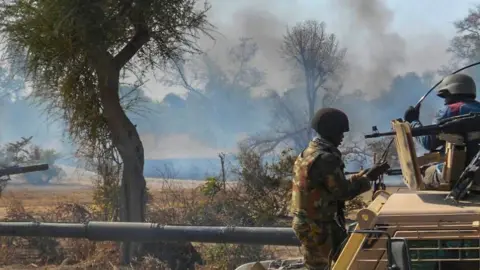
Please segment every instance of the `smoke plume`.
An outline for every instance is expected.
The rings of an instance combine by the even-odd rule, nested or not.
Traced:
[[[394,29],[395,14],[382,0],[347,0],[325,1],[254,0],[237,1],[211,0],[212,10],[208,13],[211,23],[216,26],[215,41],[205,37],[201,38],[199,45],[224,71],[234,69],[227,55],[228,49],[238,44],[241,37],[250,38],[258,44],[258,52],[251,65],[266,73],[265,84],[255,87],[253,95],[263,95],[268,88],[281,93],[292,86],[292,70],[285,62],[278,51],[287,28],[308,19],[315,19],[326,22],[327,33],[335,33],[339,39],[341,47],[347,48],[348,73],[344,77],[344,93],[349,94],[360,88],[365,94],[361,99],[376,98],[373,103],[361,103],[372,108],[361,108],[354,99],[345,101],[345,109],[350,109],[349,114],[361,116],[363,127],[379,123],[367,123],[368,119],[376,121],[388,121],[402,114],[401,109],[418,99],[422,92],[415,92],[410,88],[408,96],[401,91],[412,87],[424,87],[415,76],[407,76],[393,80],[411,70],[418,73],[437,67],[448,59],[445,51],[449,38],[434,34],[421,41],[403,36]],[[236,95],[231,99],[223,98],[230,89],[219,89],[214,101],[227,107],[244,108],[233,112],[234,118],[227,118],[226,114],[214,111],[209,113],[188,115],[181,108],[190,109],[196,105],[179,98],[175,110],[171,105],[163,103],[159,113],[134,121],[142,134],[146,156],[152,158],[191,156],[199,157],[204,155],[215,156],[215,152],[226,151],[235,148],[235,141],[238,136],[259,131],[267,126],[271,116],[267,106],[258,106],[259,100],[253,99],[242,105]],[[185,88],[178,86],[167,87],[152,77],[144,88],[145,94],[155,101],[161,102],[168,93],[184,94],[188,92]],[[38,131],[24,128],[20,121],[9,123],[15,126],[15,134],[8,133],[8,138],[41,134],[46,143],[62,136],[61,132]],[[196,84],[200,90],[204,90],[206,81]],[[389,90],[395,90],[397,94],[387,94]],[[261,110],[251,110],[255,106]],[[11,116],[20,117],[11,112]],[[380,110],[372,107],[378,105]],[[2,120],[8,117],[4,114]],[[191,80],[198,79],[191,76]],[[393,109],[392,102],[396,105]]]
[[[384,2],[379,0],[367,0],[363,1],[347,0],[339,0],[335,2],[340,12],[346,20],[348,24],[349,34],[347,44],[357,44],[349,52],[349,61],[350,71],[347,77],[347,88],[356,86],[365,91],[377,93],[383,90],[387,90],[398,71],[406,62],[406,41],[399,34],[392,31],[391,28],[394,16],[393,12],[389,10]]]

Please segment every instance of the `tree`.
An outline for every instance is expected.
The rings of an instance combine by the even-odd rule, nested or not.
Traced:
[[[454,54],[457,59],[474,61],[479,59],[480,54],[480,5],[477,5],[475,9],[470,9],[468,15],[464,18],[453,23],[457,31],[457,35],[451,40],[451,45],[448,51]]]
[[[122,221],[141,222],[145,220],[146,184],[143,174],[144,158],[144,149],[135,126],[126,115],[119,92],[122,79],[133,73],[141,79],[147,71],[163,67],[168,60],[178,61],[186,52],[199,52],[194,43],[200,30],[204,32],[208,25],[205,13],[208,7],[200,11],[195,10],[196,0],[175,0],[171,1],[151,0],[144,1],[134,0],[101,1],[85,0],[64,1],[60,0],[31,1],[27,0],[3,0],[0,8],[1,22],[0,31],[5,38],[6,54],[16,65],[23,67],[27,78],[33,85],[33,96],[43,103],[49,104],[50,113],[58,113],[67,121],[69,134],[74,141],[96,153],[97,146],[105,146],[117,150],[122,160],[121,205],[120,217]],[[128,262],[133,249],[124,250],[124,262]]]
[[[293,149],[298,150],[304,148],[313,136],[313,132],[309,125],[311,119],[318,108],[329,106],[335,103],[342,86],[339,76],[345,66],[344,59],[347,49],[340,48],[336,35],[327,33],[325,23],[311,20],[298,24],[291,29],[287,29],[280,52],[285,60],[293,69],[293,78],[297,86],[286,93],[282,96],[276,92],[271,92],[274,109],[274,120],[273,135],[255,136],[250,142],[252,146],[262,148],[261,152],[268,152],[274,149],[280,143],[288,140],[293,142]],[[302,90],[304,95],[300,96]]]
[[[454,22],[454,26],[457,33],[452,39],[449,47],[447,51],[452,53],[452,57],[450,66],[444,67],[440,70],[441,75],[447,75],[460,67],[466,62],[469,64],[473,62],[480,61],[480,5],[476,5],[474,9],[470,9],[467,16],[464,18]],[[478,67],[463,71],[472,74],[476,80],[480,79],[480,70]]]

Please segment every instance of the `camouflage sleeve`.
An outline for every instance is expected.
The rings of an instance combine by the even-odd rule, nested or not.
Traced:
[[[309,173],[314,186],[320,186],[324,187],[331,192],[333,196],[339,200],[350,200],[362,193],[367,191],[372,187],[368,178],[355,175],[347,180],[341,167],[342,161],[335,155],[327,153],[322,155],[313,163]]]

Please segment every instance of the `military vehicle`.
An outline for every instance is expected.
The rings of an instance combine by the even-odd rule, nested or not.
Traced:
[[[445,123],[414,129],[407,123],[397,120],[392,121],[393,132],[375,133],[365,137],[393,136],[401,167],[402,177],[407,188],[391,194],[383,190],[376,191],[373,200],[368,207],[359,211],[356,217],[356,222],[350,226],[350,236],[344,245],[336,262],[330,268],[334,270],[425,269],[480,269],[480,196],[468,192],[480,164],[480,153],[466,166],[466,151],[463,137],[478,140],[480,133],[480,114],[472,114],[450,119]],[[436,152],[417,157],[413,137],[429,134],[437,135],[446,142],[445,155]],[[287,269],[303,269],[301,257],[290,260],[256,262],[240,266],[236,270]],[[433,163],[445,161],[443,176],[446,181],[435,190],[426,190],[422,180],[424,169]]]

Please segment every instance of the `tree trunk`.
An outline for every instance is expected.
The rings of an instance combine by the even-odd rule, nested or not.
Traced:
[[[103,72],[99,76],[101,101],[103,106],[103,112],[112,135],[112,143],[117,149],[123,161],[123,169],[121,185],[120,212],[120,220],[127,222],[145,222],[146,190],[146,182],[143,175],[144,163],[144,149],[136,128],[127,116],[120,103],[119,92],[119,82],[120,72],[114,68],[110,68],[107,72]],[[136,253],[138,245],[135,243],[124,243],[123,248],[122,260],[124,264],[129,264],[132,257]]]

